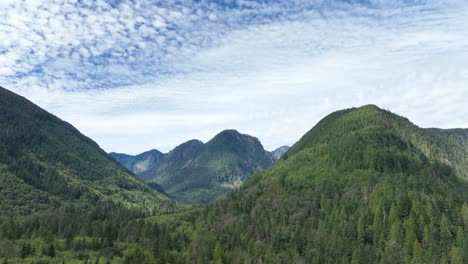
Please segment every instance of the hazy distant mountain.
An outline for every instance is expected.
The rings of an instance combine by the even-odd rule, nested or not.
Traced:
[[[282,146],[271,152],[270,153],[274,160],[277,161],[288,151],[290,147],[288,146]]]
[[[254,137],[242,134],[234,130],[227,130],[218,134],[211,140],[205,144],[197,140],[192,140],[180,145],[166,155],[159,165],[142,173],[145,178],[153,180],[164,187],[167,193],[178,200],[189,203],[208,203],[237,188],[257,171],[269,168],[281,153],[279,150],[273,155],[266,151],[258,139]]]
[[[137,174],[141,174],[146,171],[154,168],[159,165],[163,158],[164,158],[164,154],[157,150],[152,150],[145,152],[135,156],[119,153],[113,152],[109,154],[118,161],[125,167],[131,171]]]

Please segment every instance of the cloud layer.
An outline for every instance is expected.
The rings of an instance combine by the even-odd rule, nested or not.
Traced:
[[[183,141],[193,138],[208,140],[222,129],[233,128],[259,137],[267,148],[272,149],[283,144],[292,144],[326,114],[338,109],[372,103],[405,115],[421,126],[454,127],[468,127],[468,110],[464,105],[468,92],[468,4],[464,1],[307,1],[303,0],[257,1],[108,1],[0,1],[0,31],[4,37],[0,42],[0,84],[27,97],[36,103],[73,124],[107,150],[136,153],[152,148],[167,151]]]

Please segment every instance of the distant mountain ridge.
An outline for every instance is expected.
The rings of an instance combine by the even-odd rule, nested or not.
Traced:
[[[154,149],[134,156],[126,154],[112,152],[108,153],[113,157],[121,164],[129,170],[137,174],[141,174],[141,173],[152,169],[157,166],[161,162],[165,155],[161,152]]]
[[[270,153],[272,157],[275,161],[277,161],[288,151],[290,147],[288,146],[282,146],[271,152]]]
[[[203,204],[212,202],[227,193],[237,188],[257,171],[266,169],[272,166],[290,147],[284,146],[272,152],[266,151],[258,139],[248,135],[242,134],[235,130],[225,130],[218,134],[206,144],[198,140],[191,140],[178,146],[165,155],[158,151],[158,159],[154,159],[154,163],[148,162],[144,164],[148,165],[148,170],[137,170],[136,165],[149,160],[147,152],[134,156],[123,154],[111,153],[111,155],[129,169],[148,180],[153,181],[161,185],[167,193],[176,199],[188,203],[199,203]]]
[[[190,141],[179,146],[167,154],[167,156],[160,165],[155,170],[145,173],[147,178],[152,177],[154,181],[163,186],[166,192],[178,200],[189,203],[210,203],[225,194],[239,187],[245,180],[249,178],[257,171],[269,168],[274,162],[271,156],[266,152],[258,139],[247,135],[241,134],[234,130],[225,130],[217,135],[205,144],[199,141]]]

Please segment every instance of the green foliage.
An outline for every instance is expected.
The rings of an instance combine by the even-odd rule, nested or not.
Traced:
[[[117,199],[108,200],[92,195],[91,188],[80,181],[93,182],[93,176],[80,177],[64,167],[45,162],[40,155],[19,153],[15,158],[8,159],[13,153],[6,156],[0,174],[11,186],[0,183],[2,193],[17,193],[23,197],[40,197],[45,194],[45,200],[26,206],[2,206],[15,213],[0,218],[0,259],[12,263],[91,263],[96,260],[102,263],[366,263],[466,263],[468,259],[468,184],[459,165],[451,161],[461,160],[446,151],[451,145],[445,137],[417,128],[407,120],[372,106],[337,112],[327,117],[301,139],[283,159],[268,171],[259,172],[226,198],[205,207],[175,214],[146,217],[150,215],[144,206],[128,206],[128,199],[120,199],[126,206],[119,204]],[[51,167],[64,176],[68,187],[86,186],[79,199],[68,197],[47,180],[56,174],[45,172]],[[114,192],[129,195],[145,191],[133,187],[133,182],[123,181],[107,191],[107,196],[115,197]],[[16,162],[23,162],[40,177],[26,184],[27,175],[19,177],[21,166],[9,166]],[[14,204],[11,194],[7,201]]]
[[[428,148],[432,141],[432,136],[414,126],[405,119],[371,106],[339,112],[324,119],[295,146],[282,161],[268,171],[257,174],[239,190],[222,200],[197,213],[198,217],[189,222],[193,230],[190,242],[180,254],[192,256],[187,261],[202,263],[214,262],[221,259],[229,263],[253,263],[261,261],[267,263],[289,263],[293,260],[306,263],[436,263],[465,261],[467,232],[465,221],[466,203],[468,199],[468,184],[458,172],[440,159],[444,147],[436,145]],[[446,143],[442,137],[439,142]],[[226,249],[220,254],[220,248]]]
[[[115,250],[114,244],[118,239],[118,230],[133,220],[161,213],[178,211],[180,207],[168,198],[122,167],[96,144],[67,123],[41,109],[25,99],[0,87],[0,254],[0,258],[12,263],[56,263],[51,259],[79,259],[88,254],[88,243],[83,243],[84,247],[73,245],[85,251],[81,256],[61,256],[66,252],[70,253],[75,237],[83,236],[103,239],[92,244],[100,248],[108,248],[112,255]],[[57,242],[64,238],[67,243],[63,245]],[[38,242],[32,243],[37,238]]]
[[[274,160],[270,153],[266,152],[258,139],[250,136],[241,134],[233,130],[227,130],[222,132],[205,144],[196,140],[189,141],[177,147],[166,155],[160,163],[152,169],[141,173],[145,178],[152,179],[163,186],[170,196],[179,201],[191,204],[207,204],[212,202],[239,187],[244,181],[252,176],[256,171],[267,169],[273,164]]]
[[[166,197],[148,186],[141,180],[127,171],[108,155],[95,143],[67,123],[41,109],[25,99],[0,87],[0,192],[1,196],[0,205],[2,216],[23,214],[27,215],[43,209],[58,208],[65,202],[87,202],[91,204],[101,201],[111,201],[124,207],[145,210],[149,213],[170,212],[177,206]]]

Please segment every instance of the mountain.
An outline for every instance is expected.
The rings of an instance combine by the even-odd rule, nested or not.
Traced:
[[[445,144],[441,144],[444,148],[439,155],[439,160],[446,163],[450,165],[454,168],[458,175],[468,180],[468,129],[443,129],[432,128],[428,129],[425,129],[427,134],[431,137],[435,144],[441,145],[437,142],[442,140]]]
[[[239,188],[212,204],[173,214],[145,217],[145,214],[130,214],[114,205],[95,210],[95,205],[88,203],[85,210],[76,211],[76,207],[68,206],[52,215],[26,215],[21,218],[4,217],[3,207],[0,219],[0,258],[9,263],[107,263],[363,263],[465,263],[468,259],[468,183],[463,161],[466,156],[465,130],[420,129],[407,119],[372,105],[335,112],[327,116],[308,132],[270,169],[258,171]],[[178,166],[170,167],[176,171],[195,166],[201,160],[236,160],[234,153],[259,151],[257,144],[241,144],[245,140],[255,142],[255,138],[239,134],[234,131],[225,131],[206,144],[195,140],[183,144],[166,155]],[[9,198],[2,193],[2,199],[6,199],[17,208],[29,197]],[[2,189],[22,181],[11,172],[6,172],[11,183],[3,184]],[[63,201],[59,196],[50,195],[42,200],[46,204]],[[45,192],[28,184],[33,192]],[[242,165],[254,161],[239,159]],[[272,157],[268,152],[263,162]],[[1,138],[12,134],[5,131]],[[2,152],[11,154],[11,148]],[[34,194],[14,191],[25,195]],[[112,216],[103,219],[102,215]]]
[[[226,197],[200,211],[195,211],[190,217],[183,215],[175,217],[170,221],[191,230],[189,242],[179,246],[178,262],[209,263],[432,263],[467,263],[468,259],[468,186],[467,175],[462,162],[466,157],[466,134],[460,130],[432,130],[418,128],[407,119],[372,105],[362,107],[335,112],[324,118],[284,155],[271,169],[257,173],[240,188]],[[160,218],[153,218],[159,225],[165,224]]]
[[[145,178],[153,180],[159,184],[166,190],[169,195],[177,200],[187,203],[205,204],[213,201],[225,194],[237,188],[257,171],[269,168],[275,161],[271,155],[265,150],[260,142],[257,138],[242,134],[234,130],[225,130],[217,135],[211,140],[205,144],[197,140],[192,140],[180,145],[168,153],[156,168],[141,173]]]
[[[101,204],[112,204],[123,209],[136,210],[151,214],[172,211],[176,204],[157,190],[159,186],[146,184],[138,177],[130,173],[111,157],[104,152],[95,142],[80,133],[77,129],[35,105],[26,99],[0,87],[0,198],[0,208],[3,216],[12,215],[30,215],[36,212],[59,209],[65,206],[90,206],[94,208]]]
[[[446,138],[447,139],[451,142],[459,146],[466,148],[468,148],[468,129],[445,129],[432,128],[428,129],[425,129],[431,132],[435,133]]]
[[[129,170],[137,174],[140,174],[146,171],[151,170],[158,166],[160,162],[161,162],[165,155],[157,150],[152,150],[145,152],[135,156],[125,154],[121,153],[116,153],[114,152],[109,154],[113,157],[121,164]]]
[[[270,153],[270,154],[275,161],[275,162],[279,160],[289,149],[289,146],[282,146],[271,152]]]

